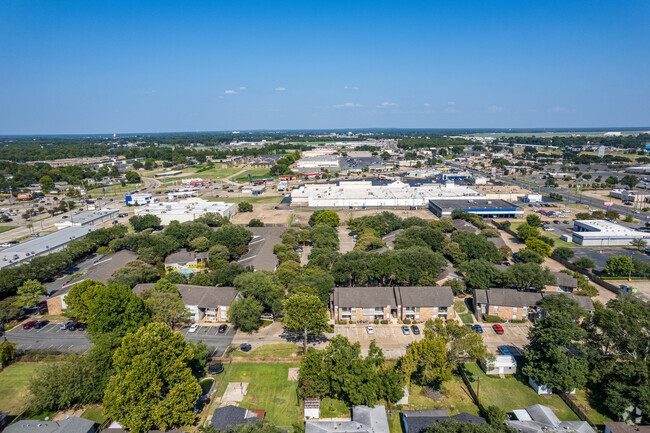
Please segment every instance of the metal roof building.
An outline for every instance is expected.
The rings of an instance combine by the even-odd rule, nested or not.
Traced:
[[[59,251],[66,247],[70,241],[84,238],[87,234],[101,228],[94,226],[73,226],[64,228],[48,234],[31,239],[27,241],[4,249],[0,251],[0,268],[17,266],[31,261],[33,258]]]

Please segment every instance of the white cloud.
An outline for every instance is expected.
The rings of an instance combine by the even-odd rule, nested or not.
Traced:
[[[424,103],[423,105],[426,107],[430,107],[431,104],[429,103]]]
[[[549,108],[547,111],[551,113],[566,113],[570,111],[570,110],[565,107],[559,106],[556,106]]]
[[[217,98],[222,99],[226,98],[222,95],[221,95]]]
[[[344,86],[344,89],[349,90],[359,90],[359,87],[355,86]]]
[[[277,91],[284,91],[287,89],[283,87],[278,87],[274,89]]]
[[[237,92],[233,90],[227,90],[223,93],[231,95],[237,94]]]
[[[394,107],[399,105],[397,103],[389,102],[383,102],[383,103],[377,106],[377,108]]]
[[[356,108],[361,107],[361,105],[356,103],[348,102],[346,103],[333,105],[334,108]]]
[[[495,105],[490,105],[492,106],[487,107],[487,111],[491,113],[495,113],[507,111],[505,107],[503,107]]]
[[[248,90],[247,87],[243,86],[242,86],[238,88],[240,89],[238,90],[243,91]]]
[[[451,106],[455,106],[456,104],[456,102],[452,101],[447,103],[449,104],[447,105]]]

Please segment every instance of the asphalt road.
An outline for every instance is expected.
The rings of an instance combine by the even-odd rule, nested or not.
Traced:
[[[8,341],[19,344],[19,350],[40,349],[50,349],[64,352],[87,353],[92,345],[85,331],[76,331],[60,330],[60,320],[51,323],[40,329],[23,329],[21,325],[5,333]],[[218,326],[200,326],[196,332],[190,334],[188,326],[184,326],[180,331],[188,341],[204,341],[213,351],[213,356],[221,356],[236,334],[236,329],[229,325],[227,331],[222,334],[218,334]]]

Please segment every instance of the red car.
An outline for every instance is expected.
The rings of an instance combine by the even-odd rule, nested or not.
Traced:
[[[497,334],[502,334],[505,332],[500,324],[495,324],[492,326],[494,330]]]
[[[30,322],[26,322],[23,326],[24,329],[30,329],[36,325],[37,321],[28,321]]]

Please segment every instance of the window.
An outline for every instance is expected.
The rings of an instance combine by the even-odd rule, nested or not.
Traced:
[[[419,313],[420,311],[420,307],[416,307],[415,310],[415,312]]]
[[[513,307],[513,312],[518,312],[518,307]]]
[[[499,311],[499,306],[494,306],[494,311]]]
[[[438,307],[433,307],[433,312],[436,313],[438,312]]]
[[[512,317],[513,320],[517,320],[517,315],[515,314],[513,314]]]

